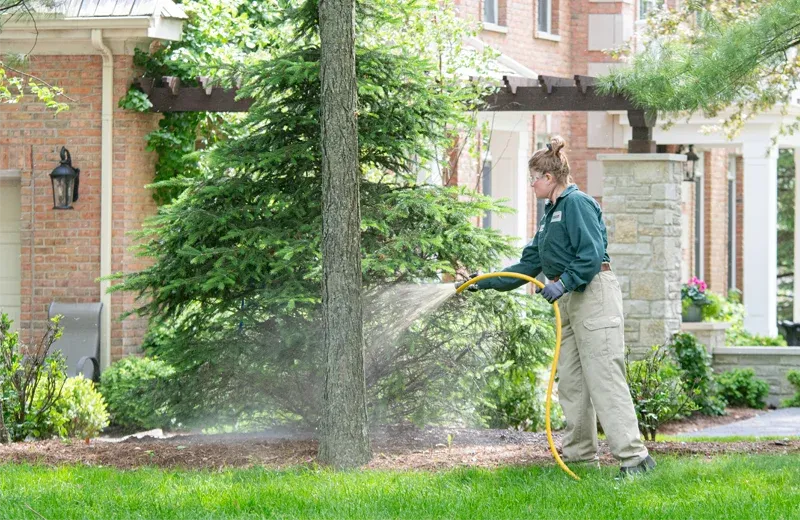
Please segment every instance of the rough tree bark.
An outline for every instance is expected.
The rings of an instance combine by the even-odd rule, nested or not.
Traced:
[[[321,0],[319,4],[319,23],[321,39],[321,108],[323,203],[323,322],[326,357],[325,405],[319,451],[319,462],[338,468],[352,468],[368,462],[371,457],[368,433],[364,363],[364,345],[361,289],[359,170],[357,116],[357,87],[355,69],[355,0]]]

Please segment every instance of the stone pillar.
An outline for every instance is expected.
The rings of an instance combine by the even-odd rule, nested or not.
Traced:
[[[777,173],[778,151],[771,144],[768,136],[764,135],[759,139],[747,139],[743,144],[744,170],[744,210],[746,217],[744,221],[744,278],[743,282],[745,313],[744,327],[747,331],[755,334],[771,336],[777,335]]]
[[[665,343],[680,329],[681,321],[680,286],[681,248],[681,191],[686,155],[641,153],[637,154],[602,154],[597,156],[604,166],[603,212],[608,231],[608,251],[622,290],[624,309],[626,343],[634,357],[642,357],[652,346]]]

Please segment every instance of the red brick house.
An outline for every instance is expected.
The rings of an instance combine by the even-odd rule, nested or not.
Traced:
[[[30,19],[19,18],[4,22],[0,34],[0,54],[30,53],[30,62],[25,71],[63,89],[73,100],[68,111],[55,115],[27,96],[20,104],[0,104],[0,291],[0,307],[14,318],[24,340],[41,333],[50,301],[73,303],[104,302],[101,332],[101,366],[138,350],[147,322],[137,319],[117,320],[129,296],[104,293],[109,282],[98,282],[98,277],[142,267],[128,248],[131,240],[125,233],[140,228],[145,217],[154,213],[157,206],[144,186],[153,181],[155,156],[145,150],[144,136],[156,128],[160,115],[135,113],[116,106],[127,91],[134,76],[133,58],[134,48],[147,48],[155,40],[179,40],[185,13],[170,0],[121,0],[114,2],[66,1],[63,14],[36,14],[36,29]],[[63,145],[69,150],[75,167],[80,169],[80,197],[72,210],[54,210],[50,173],[59,163],[59,150]]]

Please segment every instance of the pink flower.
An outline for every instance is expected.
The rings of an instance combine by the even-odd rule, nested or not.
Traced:
[[[689,281],[687,285],[691,287],[696,286],[699,292],[705,292],[708,287],[706,283],[702,280],[696,277],[692,277]]]

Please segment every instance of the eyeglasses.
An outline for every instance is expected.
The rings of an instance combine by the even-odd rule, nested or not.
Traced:
[[[536,173],[532,172],[530,173],[529,174],[529,179],[531,184],[532,184],[538,180],[543,179],[547,172],[542,172]]]

